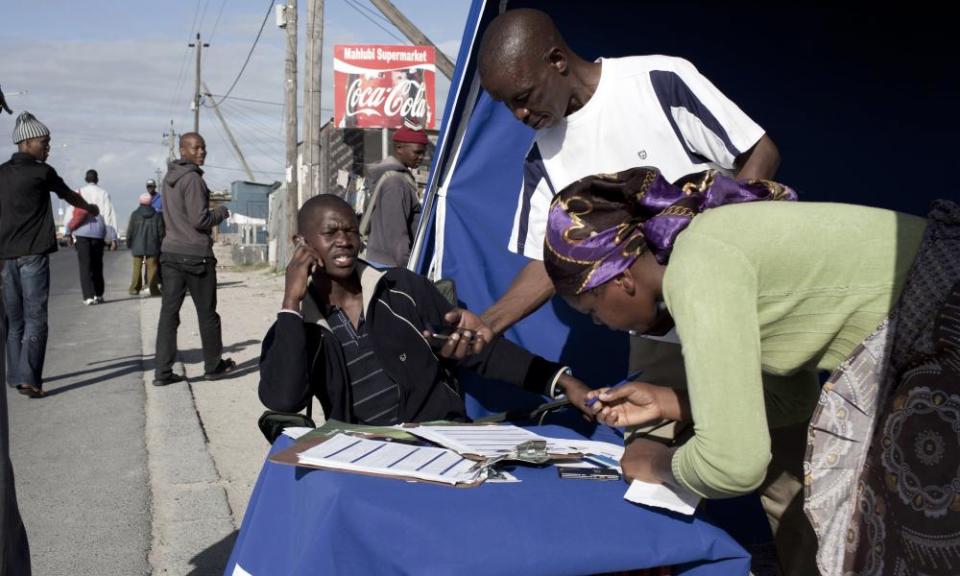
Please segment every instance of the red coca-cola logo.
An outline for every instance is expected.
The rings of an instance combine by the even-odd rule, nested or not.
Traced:
[[[429,111],[426,95],[426,83],[407,78],[386,86],[382,82],[370,83],[356,77],[348,86],[347,93],[345,115],[349,117],[360,115],[413,118],[420,118],[426,123]]]

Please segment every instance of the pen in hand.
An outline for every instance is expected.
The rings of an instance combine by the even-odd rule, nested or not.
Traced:
[[[625,384],[633,381],[637,378],[643,374],[643,370],[639,370],[629,375],[623,380],[608,388],[612,390],[619,387]],[[596,403],[600,396],[598,395],[591,398],[586,401],[586,407],[592,407]]]

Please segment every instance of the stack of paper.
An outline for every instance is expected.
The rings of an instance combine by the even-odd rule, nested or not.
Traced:
[[[546,438],[530,431],[510,424],[500,425],[426,425],[403,428],[408,432],[439,445],[455,451],[460,454],[493,457],[511,452],[521,443],[532,440],[546,441],[547,453],[551,455],[565,455],[578,454],[579,450],[567,446],[567,442],[561,439]]]
[[[321,468],[342,470],[408,479],[417,479],[452,484],[467,484],[479,481],[479,471],[473,462],[448,449],[412,445],[393,442],[360,438],[339,433],[327,440],[305,451],[298,454],[300,463]]]

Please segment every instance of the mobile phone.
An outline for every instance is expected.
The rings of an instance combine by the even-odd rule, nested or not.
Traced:
[[[445,341],[449,339],[452,334],[459,331],[457,327],[451,325],[430,323],[426,323],[425,327],[433,339],[441,341]],[[476,334],[472,334],[470,339],[471,341]]]
[[[557,468],[560,479],[577,479],[600,480],[618,480],[622,477],[617,470],[612,468]]]

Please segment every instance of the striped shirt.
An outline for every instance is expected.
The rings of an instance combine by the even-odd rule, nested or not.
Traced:
[[[358,325],[355,329],[344,310],[332,305],[326,315],[326,319],[342,348],[350,382],[353,412],[358,422],[365,424],[380,425],[391,425],[399,422],[399,410],[400,404],[399,387],[385,372],[375,353],[371,336],[367,331],[364,315],[361,313]]]

